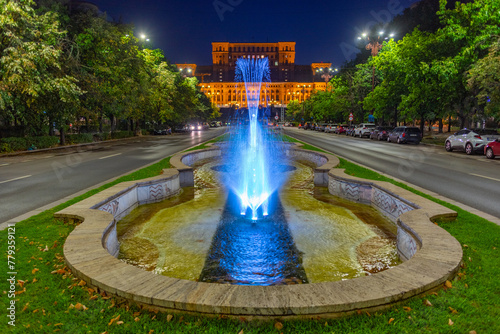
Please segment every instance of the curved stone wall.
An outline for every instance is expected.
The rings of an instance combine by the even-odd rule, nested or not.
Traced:
[[[190,167],[186,164],[192,164],[197,160],[220,155],[220,150],[213,148],[206,151],[195,151],[173,157],[170,162],[179,169],[164,170],[164,175],[138,182],[128,182],[117,185],[55,214],[57,218],[82,221],[68,237],[64,246],[64,254],[67,264],[75,275],[94,287],[136,303],[155,308],[199,313],[266,318],[306,317],[315,316],[333,317],[351,314],[358,310],[370,311],[385,308],[438,287],[457,273],[462,257],[461,245],[447,232],[429,221],[439,217],[455,217],[455,212],[386,182],[370,181],[346,175],[341,169],[331,169],[338,164],[338,159],[332,155],[290,148],[288,154],[299,159],[307,159],[317,164],[318,184],[327,185],[332,193],[374,205],[398,225],[398,248],[405,262],[394,268],[369,276],[343,281],[297,285],[275,286],[247,286],[207,283],[183,280],[157,275],[129,265],[115,258],[118,244],[114,230],[117,217],[144,200],[157,200],[174,192],[160,191],[161,196],[153,195],[150,189],[161,184],[173,184],[182,185],[181,176],[184,171],[185,182],[189,183]],[[116,209],[115,200],[120,204]],[[137,203],[132,202],[137,195]],[[145,197],[138,194],[150,194]]]

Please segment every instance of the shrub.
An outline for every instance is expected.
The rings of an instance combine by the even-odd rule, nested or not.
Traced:
[[[20,137],[9,137],[7,138],[3,138],[0,140],[2,152],[6,152],[21,151],[27,150],[29,146],[27,142],[26,138]]]
[[[111,139],[118,139],[132,137],[134,136],[134,132],[132,131],[116,131],[111,133]]]
[[[83,133],[81,134],[70,134],[66,136],[66,140],[67,144],[74,144],[85,143],[89,143],[93,142],[93,135],[89,133]]]
[[[55,136],[42,136],[38,137],[30,137],[26,138],[28,148],[29,147],[33,145],[38,149],[49,148],[54,146],[58,144],[59,142],[59,137]]]

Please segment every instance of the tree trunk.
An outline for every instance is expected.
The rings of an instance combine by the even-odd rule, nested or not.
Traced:
[[[102,133],[103,131],[103,117],[101,116],[99,116],[99,133]]]
[[[64,124],[62,127],[61,125],[60,132],[60,145],[62,146],[66,144],[65,139]]]
[[[394,110],[394,127],[396,127],[398,123],[398,111],[396,107]]]
[[[443,119],[440,118],[438,121],[439,121],[439,128],[438,133],[443,133]]]
[[[111,132],[114,132],[116,129],[116,118],[114,114],[112,114],[111,117]]]
[[[420,130],[423,137],[424,134],[425,120],[423,115],[422,117],[421,115],[420,126]]]
[[[49,136],[53,136],[54,135],[54,131],[53,122],[49,117]]]
[[[142,134],[141,128],[139,120],[138,119],[135,123],[135,136],[141,136]]]
[[[451,120],[451,115],[450,113],[448,120],[448,133],[451,133],[451,125],[452,119]]]

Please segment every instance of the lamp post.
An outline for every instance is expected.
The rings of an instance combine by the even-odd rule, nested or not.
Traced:
[[[366,39],[369,43],[365,46],[366,50],[371,50],[371,54],[374,58],[378,53],[382,47],[384,45],[379,41],[383,38],[384,34],[384,31],[380,31],[376,37],[371,37],[366,34],[368,33],[363,33],[362,36],[358,37],[358,40]],[[375,67],[376,66],[373,66],[372,73],[372,92],[374,89]],[[384,39],[392,38],[395,35],[391,33],[389,36]]]
[[[141,46],[144,50],[145,48],[145,44],[151,40],[143,33],[139,35],[139,39],[140,39],[142,43],[141,42]]]

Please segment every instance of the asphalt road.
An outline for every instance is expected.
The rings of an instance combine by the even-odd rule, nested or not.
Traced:
[[[165,136],[146,137],[113,142],[106,142],[87,150],[74,153],[65,153],[57,151],[8,157],[0,157],[0,224],[31,211],[67,197],[111,179],[160,160],[173,154],[211,139],[224,133],[226,128],[212,128],[206,131],[195,131],[188,134],[177,134]]]
[[[483,155],[468,156],[462,152],[446,152],[444,148],[428,145],[399,145],[394,143],[380,142],[368,139],[363,139],[294,128],[286,128],[285,133],[295,138],[313,145],[337,155],[421,187],[494,216],[500,218],[500,159],[489,160]]]

